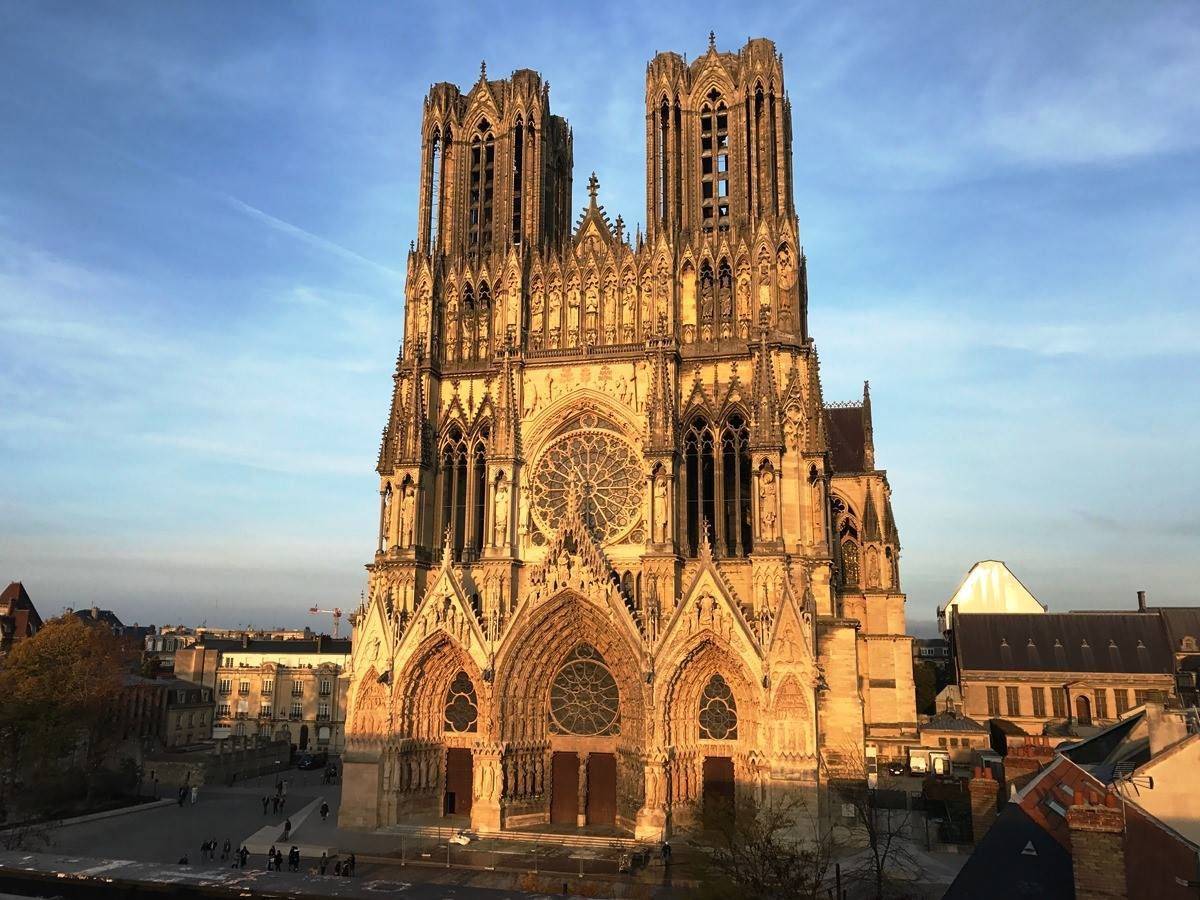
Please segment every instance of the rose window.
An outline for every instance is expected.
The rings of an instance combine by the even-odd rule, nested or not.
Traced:
[[[616,683],[599,653],[589,645],[581,644],[559,671],[551,687],[550,704],[550,728],[553,733],[587,736],[611,735],[619,733],[619,693]]]
[[[582,508],[600,541],[611,542],[626,536],[639,520],[644,486],[640,458],[633,448],[616,434],[605,430],[577,429],[566,433],[555,439],[544,449],[534,465],[530,485],[532,509],[538,525],[546,534],[553,534],[566,511],[569,492],[578,491]]]

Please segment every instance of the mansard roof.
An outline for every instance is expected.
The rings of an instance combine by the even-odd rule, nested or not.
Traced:
[[[955,641],[960,670],[1027,672],[1067,672],[1141,674],[1171,674],[1174,669],[1174,660],[1161,617],[1152,613],[1132,612],[1077,612],[1056,614],[1044,613],[959,614],[954,620]]]

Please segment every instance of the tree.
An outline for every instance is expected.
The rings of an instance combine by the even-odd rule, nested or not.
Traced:
[[[17,644],[0,665],[0,775],[5,790],[0,805],[22,784],[32,788],[72,759],[82,762],[88,802],[92,797],[95,777],[116,734],[118,703],[131,660],[127,650],[107,628],[91,627],[70,615],[47,622],[37,634]],[[28,796],[23,805],[30,806]]]
[[[889,779],[871,771],[862,749],[853,748],[843,756],[846,766],[835,786],[837,800],[848,813],[853,836],[862,847],[856,865],[850,866],[852,877],[868,885],[875,900],[884,900],[902,881],[911,881],[917,874],[917,860],[910,843],[910,827],[913,815],[905,793],[894,786]]]
[[[706,880],[706,896],[737,898],[816,898],[825,896],[824,880],[833,860],[833,843],[829,829],[823,828],[814,803],[810,805],[798,793],[761,803],[744,798],[734,806],[727,805],[708,819],[718,839],[709,862],[718,878]]]

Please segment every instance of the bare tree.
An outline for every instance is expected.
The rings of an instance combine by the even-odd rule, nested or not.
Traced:
[[[913,814],[904,792],[888,777],[871,771],[867,759],[860,749],[856,748],[841,755],[843,765],[829,783],[831,802],[840,803],[851,831],[852,839],[863,848],[849,869],[851,877],[867,886],[875,900],[884,900],[886,896],[909,893],[900,886],[916,877],[918,862],[909,840]]]
[[[706,810],[708,830],[715,843],[710,859],[710,866],[717,878],[707,880],[706,895],[711,897],[762,898],[816,898],[825,896],[824,881],[832,864],[834,848],[830,830],[823,826],[815,803],[807,802],[801,795],[789,795],[759,803],[747,798],[714,811]]]

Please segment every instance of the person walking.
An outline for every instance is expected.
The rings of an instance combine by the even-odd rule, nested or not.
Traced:
[[[200,846],[200,858],[202,862],[207,858],[208,848],[208,842],[204,841]]]
[[[262,799],[263,815],[267,815],[269,803],[269,799],[267,796],[263,796]]]
[[[320,807],[320,813],[322,821],[326,820],[330,810],[328,803],[323,801]]]
[[[289,839],[292,826],[289,818],[285,820],[283,838],[286,842]]]
[[[291,870],[295,872],[299,872],[301,867],[301,855],[297,846],[293,845],[290,852]]]
[[[222,847],[221,860],[224,861],[228,859],[231,851],[231,841],[226,837]]]
[[[274,845],[272,845],[268,853],[267,866],[267,871],[270,871],[274,868],[276,849]]]
[[[278,814],[279,810],[279,798],[277,794],[275,797],[271,798],[272,814]]]
[[[327,874],[328,860],[327,852],[323,851],[319,863],[319,874],[323,876]]]
[[[348,871],[346,874],[353,876],[356,868],[356,859],[355,855],[352,851],[348,856]]]
[[[243,869],[245,868],[248,860],[249,854],[248,848],[244,845],[243,845],[238,852],[239,862],[239,867]]]
[[[183,807],[188,795],[188,790],[186,786],[180,786],[178,794],[178,806]]]
[[[280,797],[279,802],[279,806],[280,812],[283,812],[286,804],[287,799],[286,794],[284,796]]]
[[[339,860],[335,862],[333,872],[334,876],[342,877],[343,871],[343,862]]]
[[[178,860],[178,865],[185,866],[189,865],[189,861],[188,857],[186,853]]]
[[[198,799],[199,785],[192,785],[190,793],[190,801],[192,805],[195,805]]]

